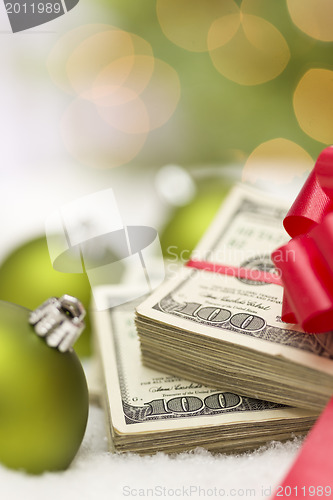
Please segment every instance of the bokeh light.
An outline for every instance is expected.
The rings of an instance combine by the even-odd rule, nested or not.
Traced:
[[[155,58],[147,55],[134,55],[120,58],[111,63],[104,68],[99,73],[93,84],[90,97],[100,105],[109,106],[121,104],[124,99],[129,99],[141,94],[148,84],[153,74],[155,62]],[[130,91],[126,94],[123,92],[124,86]]]
[[[177,72],[167,63],[159,59],[155,58],[154,70],[151,78],[148,84],[140,96],[146,105],[150,121],[150,129],[152,130],[162,126],[171,118],[177,107],[180,98],[181,88],[180,81]]]
[[[62,136],[66,147],[72,156],[79,162],[84,165],[91,167],[105,169],[116,167],[129,162],[140,152],[147,138],[147,133],[135,134],[129,134],[111,126],[110,124],[101,118],[98,109],[94,103],[82,98],[77,98],[67,109],[63,117],[61,125]]]
[[[103,71],[98,76],[92,89],[91,93],[102,117],[113,126],[129,133],[146,133],[161,126],[168,121],[176,109],[180,96],[180,84],[177,72],[168,64],[156,58],[141,55],[134,67],[137,71],[131,72],[123,86],[112,85],[112,77],[110,80],[108,71]],[[139,61],[142,63],[140,68]]]
[[[333,71],[319,68],[315,68],[307,71],[300,80],[294,93],[293,102],[295,114],[299,124],[305,133],[318,141],[328,144],[333,144]]]
[[[50,54],[48,61],[48,68],[53,79],[62,89],[75,95],[76,99],[68,108],[65,113],[62,125],[63,136],[67,148],[76,159],[85,164],[102,168],[119,166],[132,160],[142,148],[150,131],[163,125],[168,121],[176,109],[180,96],[180,84],[177,72],[168,64],[154,57],[150,44],[139,36],[107,25],[93,25],[74,30],[60,39]]]
[[[287,4],[290,15],[293,21],[297,27],[311,37],[318,40],[328,42],[333,40],[333,31],[332,27],[333,15],[333,4],[332,0],[287,0]]]
[[[131,72],[136,74],[136,82],[140,77],[140,72],[148,75],[147,64],[152,72],[153,51],[149,43],[140,37],[109,25],[86,25],[73,30],[61,37],[50,52],[47,62],[48,70],[55,83],[65,91],[74,94],[84,94],[88,99],[91,86],[99,74],[106,72],[109,79],[109,86],[118,86],[123,84]]]
[[[262,18],[248,14],[240,13],[240,21],[238,25],[235,16],[228,16],[215,21],[210,28],[208,36],[208,45],[212,61],[216,69],[225,77],[239,84],[246,85],[257,85],[274,79],[285,69],[290,57],[289,47],[281,33],[269,22]]]
[[[240,26],[241,23],[239,11],[237,14],[231,14],[220,18],[214,21],[211,26],[207,36],[208,40],[208,47],[210,51],[217,49],[226,44],[235,36]]]
[[[155,179],[155,184],[157,191],[161,198],[167,201],[170,205],[181,206],[188,204],[195,196],[197,191],[195,183],[191,175],[183,168],[177,165],[166,165],[159,170]]]
[[[105,24],[91,24],[87,25],[84,25],[70,31],[63,35],[54,45],[47,58],[47,68],[51,77],[55,84],[59,86],[62,90],[71,94],[75,93],[70,83],[67,68],[69,58],[74,50],[82,41],[91,36],[110,29],[110,26]]]
[[[141,38],[137,36],[118,29],[108,30],[94,35],[81,42],[77,48],[72,53],[68,60],[67,67],[68,76],[73,89],[75,90],[77,94],[82,94],[89,98],[91,87],[99,73],[108,68],[108,76],[112,75],[112,79],[110,83],[116,86],[122,85],[126,80],[134,67],[134,61],[139,66],[136,70],[136,76],[140,72],[140,63],[145,64],[140,60],[134,58],[137,53],[151,57],[153,55],[151,46]]]
[[[67,71],[70,83],[75,92],[80,95],[84,94],[90,91],[92,85],[100,71],[114,61],[127,56],[133,56],[134,50],[131,35],[121,30],[109,30],[94,35],[87,38],[76,47],[68,58],[67,67]],[[122,65],[122,71],[117,70],[116,84],[122,84],[126,79],[131,69],[131,63]]]
[[[282,186],[291,183],[297,177],[303,177],[313,166],[313,160],[309,154],[299,145],[285,138],[275,138],[259,145],[249,156],[244,166],[242,174],[242,181],[258,185],[278,185]]]
[[[207,37],[211,24],[218,18],[232,14],[239,13],[239,9],[236,3],[232,0],[157,0],[156,5],[158,19],[162,30],[167,38],[175,44],[189,51],[198,52],[204,52],[208,50],[207,43]]]
[[[147,109],[141,98],[132,90],[125,88],[120,88],[117,93],[119,97],[119,103],[115,103],[111,106],[100,105],[97,101],[95,104],[99,114],[103,120],[114,128],[122,132],[129,134],[147,134],[150,130],[150,122]],[[97,94],[95,90],[93,94]]]

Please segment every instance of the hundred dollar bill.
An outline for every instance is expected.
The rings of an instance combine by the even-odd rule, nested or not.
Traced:
[[[283,323],[281,317],[283,288],[279,285],[254,281],[232,276],[185,267],[169,279],[138,307],[136,323],[140,339],[144,364],[181,376],[186,376],[196,382],[220,387],[253,397],[304,408],[320,410],[327,402],[333,392],[333,337],[331,333],[315,335],[304,334],[297,326]],[[274,267],[270,257],[272,251],[289,239],[281,224],[287,209],[281,202],[252,189],[240,185],[235,187],[217,215],[213,223],[191,256],[192,259],[231,266],[273,271]]]
[[[157,451],[174,452],[189,450],[201,446],[212,451],[238,452],[257,447],[271,440],[285,440],[294,435],[303,435],[313,424],[317,416],[315,412],[286,407],[278,404],[246,397],[233,392],[206,387],[200,383],[193,382],[144,367],[141,362],[139,342],[134,323],[135,302],[126,304],[94,313],[95,335],[104,385],[104,395],[111,449],[123,452],[132,451],[143,453],[153,453]],[[106,287],[100,292],[99,303],[102,298],[106,307],[112,305],[117,288],[110,287],[109,292]]]

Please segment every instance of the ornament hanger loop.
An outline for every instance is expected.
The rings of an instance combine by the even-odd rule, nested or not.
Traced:
[[[34,326],[34,330],[40,337],[44,337],[47,344],[51,347],[58,348],[61,352],[65,352],[71,348],[82,332],[85,327],[83,320],[86,312],[81,302],[76,298],[66,294],[59,298],[52,297],[39,306],[39,307],[30,313],[29,319],[29,323]]]

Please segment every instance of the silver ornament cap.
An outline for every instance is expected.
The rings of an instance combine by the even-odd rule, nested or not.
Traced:
[[[34,326],[34,329],[38,336],[44,337],[47,344],[51,347],[56,348],[63,353],[70,350],[86,326],[83,320],[86,312],[81,302],[76,298],[66,294],[59,298],[51,297],[29,314],[29,323]]]

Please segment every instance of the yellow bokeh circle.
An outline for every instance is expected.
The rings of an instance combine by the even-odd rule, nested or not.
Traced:
[[[163,125],[170,119],[176,108],[180,97],[180,84],[177,72],[168,64],[161,60],[154,58],[151,65],[146,60],[147,76],[142,70],[137,74],[131,74],[123,86],[115,87],[108,87],[108,72],[98,76],[91,92],[101,117],[108,122],[115,128],[131,134],[137,134],[146,133]]]
[[[114,128],[122,132],[129,134],[147,134],[150,130],[150,122],[148,112],[144,102],[133,90],[122,87],[117,94],[119,98],[119,103],[115,103],[111,106],[99,105],[95,103],[99,114],[104,121],[108,123]]]
[[[141,37],[114,27],[105,25],[88,25],[72,31],[61,38],[54,47],[48,59],[48,68],[53,79],[62,89],[75,95],[76,99],[68,107],[64,114],[62,124],[62,135],[68,151],[78,160],[86,165],[107,168],[122,165],[132,160],[142,148],[150,131],[163,125],[168,121],[176,109],[180,96],[180,84],[177,72],[168,64],[154,57],[151,45]]]
[[[332,0],[287,0],[288,9],[292,20],[298,28],[311,37],[318,40],[328,42],[333,41],[333,31],[332,27],[333,19],[333,4]]]
[[[239,13],[239,9],[236,3],[232,0],[157,0],[156,5],[158,19],[162,30],[167,38],[175,44],[189,51],[196,52],[204,52],[208,50],[207,43],[207,37],[211,24],[218,18],[232,14]]]
[[[153,130],[162,126],[169,120],[176,110],[180,98],[181,90],[180,82],[177,71],[167,63],[159,59],[155,58],[154,70],[151,79],[146,87],[140,95],[147,109],[150,122],[150,130]]]
[[[133,56],[121,57],[104,67],[98,74],[91,88],[89,97],[94,101],[100,105],[109,106],[122,104],[126,98],[126,100],[130,99],[141,94],[150,82],[153,74],[155,63],[155,57],[146,55],[131,55]],[[125,87],[129,92],[124,92]]]
[[[94,35],[81,42],[81,43],[72,53],[68,60],[67,67],[68,76],[72,86],[77,94],[87,93],[88,97],[92,85],[95,81],[97,75],[110,65],[115,70],[112,72],[115,83],[120,85],[125,82],[134,67],[136,50],[136,43],[139,43],[141,54],[152,57],[152,50],[149,44],[139,37],[121,30],[114,29],[102,32]]]
[[[294,111],[299,124],[303,131],[314,139],[326,144],[333,144],[333,71],[320,68],[315,68],[306,72],[300,80],[294,93],[293,100]]]
[[[90,24],[81,26],[70,31],[61,37],[52,48],[48,56],[46,64],[50,75],[55,84],[59,86],[64,91],[72,94],[75,93],[69,80],[69,76],[67,71],[68,59],[71,57],[72,53],[82,41],[94,35],[105,31],[110,30],[110,26],[105,24]],[[89,61],[86,62],[89,66]]]
[[[61,37],[50,52],[47,62],[48,70],[55,83],[67,92],[80,95],[85,94],[85,98],[89,98],[90,87],[100,72],[107,71],[113,85],[122,85],[126,80],[131,72],[135,72],[137,75],[141,72],[147,73],[145,56],[150,62],[154,55],[150,44],[142,38],[138,36],[108,25],[88,25],[73,30]],[[137,56],[143,56],[142,60]]]
[[[309,154],[300,146],[292,141],[280,137],[265,142],[259,145],[249,156],[244,166],[242,174],[242,181],[254,184],[269,184],[273,186],[279,185],[279,186],[287,184],[291,182],[297,177],[301,177],[313,167],[313,160]]]
[[[212,61],[216,69],[225,77],[239,84],[246,85],[258,85],[276,78],[285,68],[290,58],[289,48],[284,38],[277,28],[264,19],[253,15],[240,13],[239,22],[236,16],[226,16],[215,21],[210,28],[208,35],[208,45]]]

